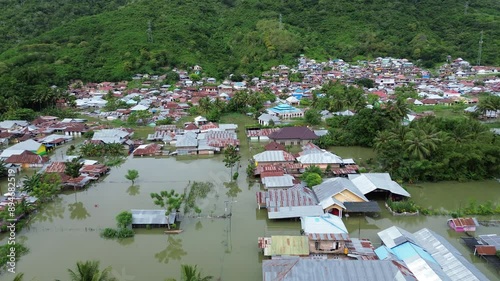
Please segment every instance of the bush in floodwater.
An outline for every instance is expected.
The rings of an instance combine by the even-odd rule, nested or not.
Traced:
[[[387,205],[391,208],[393,212],[399,213],[403,213],[407,212],[410,213],[414,213],[418,211],[419,209],[418,207],[413,201],[409,200],[405,200],[397,201],[387,200]]]
[[[117,238],[120,239],[129,238],[134,237],[134,231],[132,229],[122,228],[117,231]]]
[[[233,180],[236,181],[238,179],[239,175],[238,171],[237,173],[236,171],[233,175]]]
[[[115,229],[109,228],[105,228],[101,234],[102,237],[108,239],[113,239],[117,237],[118,231]]]

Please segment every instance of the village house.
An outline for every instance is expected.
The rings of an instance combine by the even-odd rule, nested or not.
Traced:
[[[30,139],[23,141],[12,146],[6,149],[0,154],[0,158],[5,159],[13,155],[19,155],[25,151],[29,151],[34,153],[38,155],[45,155],[47,151],[45,145],[34,140]]]
[[[280,119],[278,116],[269,114],[263,114],[258,117],[258,121],[261,126],[269,126],[280,125],[281,123]]]
[[[322,183],[313,187],[313,190],[321,206],[323,207],[324,211],[340,217],[346,209],[344,202],[367,202],[369,201],[359,189],[349,180],[345,178],[337,177],[339,178],[331,178],[326,180]],[[378,204],[375,201],[374,204]]]
[[[267,163],[267,164],[288,163],[294,163],[295,161],[295,157],[291,154],[285,151],[275,150],[271,150],[273,151],[265,151],[257,154],[253,156],[256,165]]]
[[[304,145],[318,138],[318,137],[313,131],[306,127],[284,127],[278,131],[274,132],[269,135],[269,139],[281,144],[286,145]]]
[[[158,156],[162,154],[162,145],[154,143],[150,144],[146,144],[140,145],[134,150],[132,154],[135,156],[142,156],[140,157],[147,156]]]
[[[264,208],[267,210],[269,219],[283,219],[298,218],[302,216],[318,216],[324,214],[322,207],[319,206],[314,194],[311,189],[299,184],[287,189],[271,189],[267,191],[260,191],[256,193],[258,208]]]
[[[301,217],[301,232],[308,238],[309,244],[309,252],[312,254],[318,254],[327,257],[326,255],[341,254],[345,255],[348,251],[345,242],[349,240],[349,234],[341,218],[327,213],[319,216],[305,216]]]
[[[22,167],[23,168],[38,168],[43,167],[43,165],[49,161],[48,157],[42,156],[27,150],[25,150],[20,154],[16,154],[12,155],[4,160],[4,163],[18,165]]]
[[[460,252],[441,236],[426,228],[424,228],[416,232],[412,233],[398,227],[393,226],[377,233],[384,245],[375,250],[377,257],[381,260],[387,260],[399,262],[405,265],[419,281],[430,280],[472,280],[485,281],[489,279],[463,257]]]

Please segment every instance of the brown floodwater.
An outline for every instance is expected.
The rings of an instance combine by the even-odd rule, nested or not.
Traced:
[[[255,281],[262,280],[261,273],[262,256],[257,247],[257,238],[261,236],[291,234],[299,235],[300,225],[299,221],[267,221],[265,210],[256,210],[255,193],[261,187],[247,181],[245,170],[249,155],[247,147],[243,144],[240,177],[236,184],[229,184],[229,169],[225,168],[221,156],[174,158],[128,158],[123,165],[114,168],[106,178],[83,191],[63,194],[33,215],[30,224],[15,237],[31,250],[18,261],[16,271],[25,273],[25,280],[68,280],[67,268],[74,268],[77,261],[96,259],[100,261],[102,266],[112,266],[114,275],[121,281],[162,280],[171,277],[179,279],[181,264],[198,265],[204,274],[227,280]],[[101,229],[115,226],[115,216],[124,210],[137,209],[156,209],[149,193],[173,189],[181,193],[191,181],[209,181],[214,183],[215,189],[207,198],[196,202],[202,211],[201,218],[185,216],[181,224],[184,233],[176,235],[165,235],[161,229],[138,229],[134,238],[122,240],[105,240],[98,235]],[[375,233],[385,228],[396,225],[412,231],[427,227],[444,236],[493,281],[498,277],[494,270],[469,252],[459,241],[460,235],[449,230],[446,224],[447,217],[441,216],[394,217],[384,209],[377,217],[353,216],[344,220],[352,236],[372,239],[376,246],[380,241]],[[485,182],[424,184],[407,187],[418,204],[440,208],[452,209],[466,203],[471,198],[500,202],[500,184],[494,180]],[[332,148],[331,150],[345,158],[366,159],[374,156],[373,151],[363,148]],[[140,176],[134,187],[123,177],[128,169],[138,169]],[[500,233],[500,227],[478,227],[478,234]],[[3,273],[0,277],[0,281],[13,279],[13,274]],[[231,219],[215,218],[229,212],[233,213]],[[498,216],[480,219],[500,219]]]

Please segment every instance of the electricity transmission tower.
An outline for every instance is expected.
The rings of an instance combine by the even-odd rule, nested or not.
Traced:
[[[480,37],[478,53],[477,64],[479,67],[481,64],[482,49],[483,41],[483,31],[480,32]]]
[[[148,41],[149,43],[153,43],[153,39],[152,28],[151,20],[149,20],[148,23],[147,36],[148,34]]]

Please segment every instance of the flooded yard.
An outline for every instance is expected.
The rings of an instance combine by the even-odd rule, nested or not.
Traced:
[[[249,154],[243,145],[240,175],[237,184],[229,184],[229,169],[224,167],[222,156],[181,158],[129,158],[121,167],[114,167],[109,175],[102,181],[81,192],[70,192],[59,196],[57,200],[47,205],[33,216],[28,226],[17,235],[17,239],[24,242],[31,252],[21,258],[17,265],[17,272],[25,272],[25,280],[52,280],[57,279],[68,280],[67,268],[73,268],[77,260],[98,259],[103,266],[112,266],[119,281],[131,280],[163,280],[170,277],[179,278],[181,264],[197,264],[204,274],[227,280],[261,281],[261,265],[262,257],[257,246],[258,236],[290,234],[300,235],[300,225],[299,221],[268,221],[266,211],[257,209],[254,193],[260,189],[258,184],[248,183],[245,171]],[[202,211],[200,219],[186,214],[181,224],[184,233],[176,235],[165,235],[161,229],[137,229],[135,237],[120,241],[103,239],[98,234],[105,227],[115,227],[115,216],[122,211],[133,209],[157,209],[149,193],[173,189],[182,193],[191,181],[210,181],[215,185],[214,191],[206,198],[198,201],[197,205]],[[444,236],[483,272],[494,281],[498,277],[493,270],[471,254],[458,240],[460,235],[450,231],[446,224],[447,217],[394,217],[382,207],[382,213],[376,217],[352,216],[344,220],[352,237],[371,238],[376,247],[379,242],[376,232],[393,225],[412,231],[427,227]],[[500,184],[494,181],[461,184],[451,183],[425,184],[407,187],[417,203],[434,207],[455,208],[469,199],[500,201]],[[360,149],[339,148],[332,150],[344,158],[365,159],[374,156]],[[124,177],[128,169],[137,169],[140,175],[134,187]],[[500,227],[478,227],[478,234],[500,233]],[[0,274],[0,280],[12,280],[13,274]],[[231,218],[215,218],[232,212]]]

